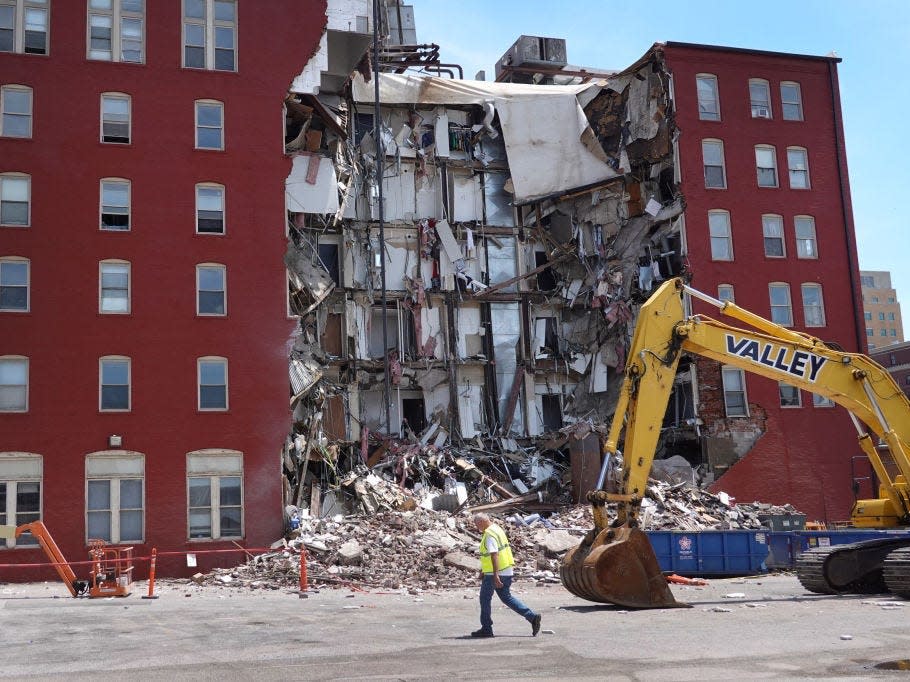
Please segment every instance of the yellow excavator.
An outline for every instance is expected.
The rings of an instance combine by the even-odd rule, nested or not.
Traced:
[[[867,356],[840,351],[814,337],[781,326],[728,302],[719,300],[689,287],[681,277],[665,281],[641,307],[632,340],[619,400],[603,450],[603,463],[596,489],[586,496],[593,509],[594,526],[579,545],[567,553],[560,567],[562,584],[572,593],[587,600],[635,608],[667,608],[687,606],[674,600],[647,536],[638,526],[639,513],[681,353],[693,353],[830,398],[847,410],[857,430],[859,446],[868,458],[880,483],[878,498],[855,501],[851,522],[858,528],[894,528],[910,526],[910,403],[888,372]],[[804,551],[797,563],[797,577],[806,589],[820,593],[889,591],[910,599],[910,535],[896,535],[885,538]],[[751,329],[735,327],[703,315],[687,315],[686,295],[705,301]],[[621,472],[618,493],[603,490],[609,470]],[[616,517],[611,522],[606,503],[618,502]],[[623,452],[618,447],[623,427],[625,431]]]

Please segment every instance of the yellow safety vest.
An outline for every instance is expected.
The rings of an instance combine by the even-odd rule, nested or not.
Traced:
[[[480,542],[480,551],[481,571],[485,574],[493,574],[493,566],[490,554],[487,550],[486,541],[488,537],[494,538],[498,547],[498,569],[501,570],[508,568],[514,565],[514,560],[507,536],[503,530],[495,524],[490,524],[482,535]]]

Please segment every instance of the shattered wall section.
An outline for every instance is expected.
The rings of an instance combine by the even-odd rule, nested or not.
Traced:
[[[629,70],[606,82],[582,86],[527,86],[381,74],[380,138],[376,140],[372,83],[355,74],[349,99],[291,96],[288,139],[293,164],[288,181],[290,291],[302,323],[291,366],[296,420],[286,459],[292,489],[331,485],[340,471],[362,464],[379,465],[398,452],[449,452],[453,456],[508,455],[521,461],[544,445],[558,457],[568,457],[569,441],[608,424],[614,408],[636,308],[661,279],[680,273],[683,260],[678,225],[684,205],[673,176],[674,128],[668,78],[660,51],[653,50]],[[328,405],[343,407],[343,438],[327,439],[323,425]],[[300,116],[308,117],[307,134],[301,135]],[[317,450],[323,467],[308,466]],[[385,265],[385,311],[380,271]],[[384,393],[387,372],[392,395]]]

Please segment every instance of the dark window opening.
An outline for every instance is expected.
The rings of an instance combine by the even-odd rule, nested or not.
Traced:
[[[537,288],[541,291],[551,291],[557,288],[558,284],[555,274],[549,267],[537,274]],[[546,264],[549,260],[546,252],[535,252],[535,267],[539,267]]]
[[[121,230],[129,230],[129,215],[122,213],[102,213],[102,229]]]
[[[562,428],[563,424],[560,395],[558,394],[541,395],[543,427],[547,431],[556,431]]]
[[[198,230],[200,233],[221,234],[224,232],[224,226],[223,213],[220,211],[200,210],[198,217]]]
[[[331,243],[319,243],[318,250],[319,259],[333,281],[336,285],[340,285],[340,271],[338,254],[339,248],[337,244]]]
[[[416,435],[420,434],[427,426],[425,414],[425,406],[423,398],[402,398],[402,432],[406,435],[408,427]]]
[[[357,113],[355,121],[355,145],[359,145],[366,133],[368,132],[372,133],[374,126],[374,118],[372,114]]]
[[[130,142],[129,131],[129,123],[109,122],[105,122],[103,128],[103,141],[109,143],[118,143],[127,144]]]

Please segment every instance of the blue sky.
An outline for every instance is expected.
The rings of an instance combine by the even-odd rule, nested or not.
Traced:
[[[838,66],[854,213],[861,270],[890,270],[904,316],[910,316],[910,241],[905,230],[910,220],[905,216],[901,197],[910,192],[910,137],[904,119],[910,111],[910,3],[906,0],[765,0],[756,3],[745,0],[656,0],[634,3],[611,0],[456,0],[409,0],[414,7],[418,42],[439,44],[442,62],[462,64],[466,79],[485,69],[488,81],[493,79],[493,65],[521,34],[566,38],[569,63],[614,70],[630,65],[656,41],[682,41],[824,56],[833,51],[844,61]]]

